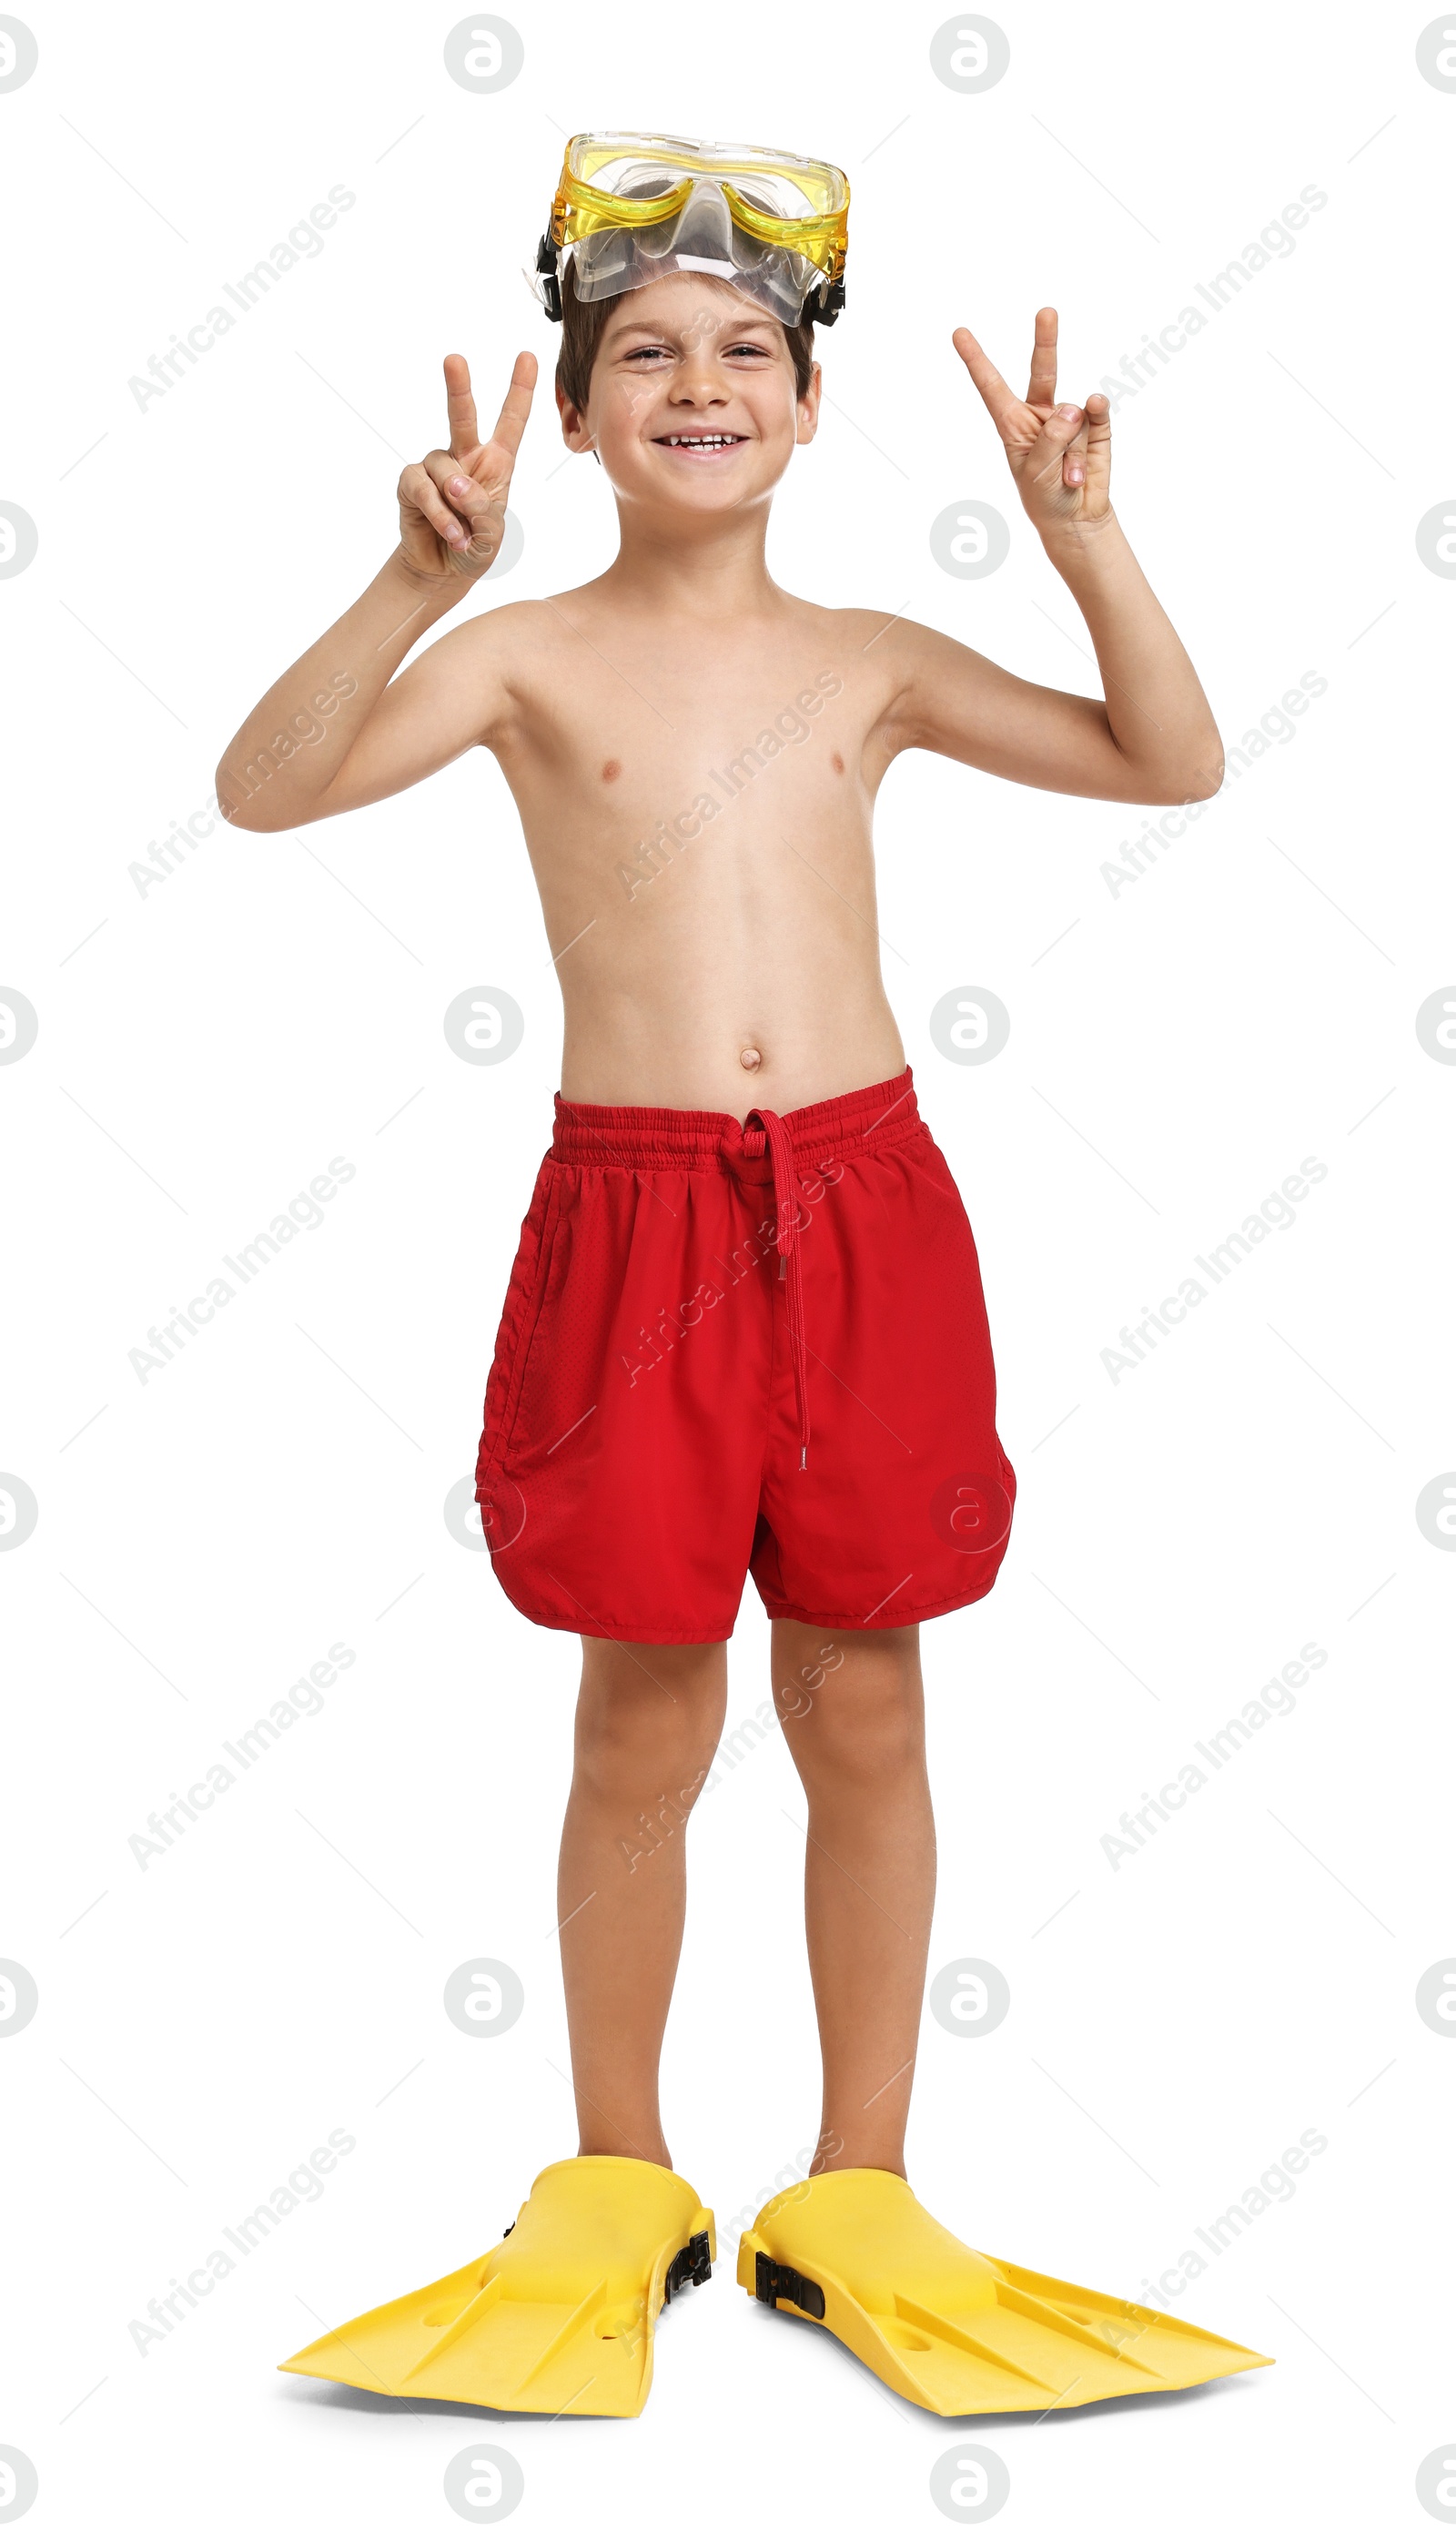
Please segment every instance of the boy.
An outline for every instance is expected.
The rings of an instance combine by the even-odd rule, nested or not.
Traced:
[[[712,2217],[671,2168],[658,2104],[658,2063],[683,1925],[683,1827],[725,1720],[727,1643],[749,1569],[772,1618],[774,1700],[807,1797],[806,1926],[825,2075],[819,2150],[808,2181],[767,2207],[741,2244],[739,2282],[827,2324],[901,2392],[940,2412],[1058,2405],[1215,2376],[1259,2360],[1171,2319],[982,2260],[925,2215],[905,2183],[903,2150],[934,1895],[934,1829],[925,1768],[918,1624],[987,1593],[1005,1551],[1016,1482],[995,1432],[995,1380],[975,1250],[959,1194],[922,1120],[878,966],[869,819],[878,784],[899,751],[925,747],[1019,782],[1094,798],[1171,805],[1217,791],[1221,746],[1198,679],[1110,510],[1108,401],[1056,404],[1056,312],[1039,313],[1027,400],[1016,400],[965,327],[951,339],[1000,430],[1025,510],[1088,624],[1106,694],[1098,701],[1028,684],[934,630],[867,610],[824,610],[776,587],[764,564],[769,502],[795,449],[813,440],[821,390],[811,332],[842,305],[847,184],[824,164],[628,134],[574,140],[537,263],[547,310],[564,323],[556,394],[568,450],[595,455],[618,505],[621,552],[593,583],[475,616],[393,675],[496,557],[536,367],[522,352],[492,438],[481,444],[465,360],[446,359],[450,442],[400,477],[400,543],[369,588],[247,717],[218,774],[234,825],[275,831],[381,800],[479,744],[495,752],[518,803],[562,986],[566,1029],[555,1134],[522,1230],[488,1386],[476,1488],[498,1577],[524,1614],[583,1636],[583,1675],[558,1895],[581,2151],[543,2173],[498,2251],[312,2346],[289,2367],[366,2385],[556,2413],[638,2413],[648,2392],[656,2310],[712,2256]],[[316,747],[287,753],[288,718],[344,689]]]

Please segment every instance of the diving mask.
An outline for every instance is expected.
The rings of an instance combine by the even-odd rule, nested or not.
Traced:
[[[614,297],[675,271],[710,273],[752,299],[788,327],[804,320],[832,324],[843,306],[849,185],[842,172],[826,163],[768,149],[713,145],[647,133],[577,134],[568,145],[547,232],[538,245],[535,287],[549,318],[561,319],[561,276],[570,262],[576,298],[588,302]]]

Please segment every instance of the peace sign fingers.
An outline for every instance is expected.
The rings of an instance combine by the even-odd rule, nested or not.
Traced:
[[[517,356],[510,384],[490,443],[481,444],[468,365],[462,355],[447,355],[444,365],[450,425],[450,454],[475,479],[508,486],[530,410],[537,370],[535,355],[525,351]]]
[[[967,326],[955,329],[951,341],[981,395],[1005,447],[1007,461],[1026,513],[1045,538],[1099,524],[1109,513],[1110,400],[1100,390],[1083,405],[1057,401],[1059,319],[1055,308],[1044,307],[1037,311],[1026,401],[1016,398]]]
[[[402,474],[399,485],[402,553],[409,568],[420,578],[436,585],[452,575],[475,577],[490,566],[500,549],[512,473],[529,412],[536,374],[535,356],[524,351],[517,357],[511,381],[491,442],[482,444],[468,364],[459,353],[445,357],[444,368],[450,430],[448,449],[437,449]]]

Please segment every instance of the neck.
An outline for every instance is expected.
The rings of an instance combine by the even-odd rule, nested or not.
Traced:
[[[602,579],[623,601],[699,617],[709,608],[716,614],[751,614],[769,607],[781,596],[767,569],[765,549],[769,506],[766,500],[726,518],[666,515],[618,504],[621,549]]]

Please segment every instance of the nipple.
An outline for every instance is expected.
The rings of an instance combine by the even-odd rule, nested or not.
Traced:
[[[761,1053],[757,1048],[749,1046],[739,1052],[739,1063],[744,1069],[750,1072],[756,1071],[762,1063]]]

